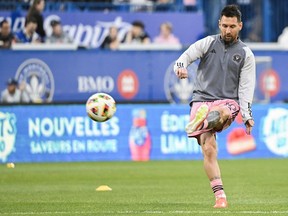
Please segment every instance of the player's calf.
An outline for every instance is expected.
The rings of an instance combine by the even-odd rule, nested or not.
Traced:
[[[220,115],[219,111],[213,111],[209,112],[209,113],[206,120],[207,120],[207,127],[208,129],[212,129],[216,127],[220,122]]]
[[[214,109],[210,111],[208,115],[206,120],[204,122],[203,128],[210,129],[212,129],[216,131],[221,131],[226,123],[228,119],[230,114],[226,107],[214,107]]]

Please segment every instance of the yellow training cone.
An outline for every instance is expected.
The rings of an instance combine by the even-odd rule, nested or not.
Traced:
[[[111,189],[110,187],[106,185],[103,185],[99,186],[97,189],[96,187],[96,191],[112,191],[112,187]]]
[[[7,168],[15,168],[15,164],[13,163],[7,163]]]

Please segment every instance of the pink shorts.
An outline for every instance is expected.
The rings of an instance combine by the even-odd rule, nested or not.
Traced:
[[[228,119],[220,130],[214,131],[215,132],[219,132],[226,128],[230,126],[231,122],[232,123],[239,112],[240,108],[238,103],[236,101],[229,99],[222,99],[224,100],[219,100],[203,102],[193,102],[192,105],[190,113],[190,120],[192,120],[194,118],[197,111],[199,107],[203,104],[209,105],[208,106],[210,111],[211,109],[211,108],[216,106],[219,107],[226,107],[230,111],[230,115]],[[211,129],[202,129],[204,130],[199,130],[194,132],[190,134],[188,134],[188,137],[194,137],[206,132],[211,131]]]

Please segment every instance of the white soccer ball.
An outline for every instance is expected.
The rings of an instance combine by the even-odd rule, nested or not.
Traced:
[[[105,93],[97,93],[95,94],[94,94],[87,100],[86,105],[86,110],[89,117],[93,120],[98,122],[102,122],[106,121],[111,118],[112,118],[116,111],[116,103],[114,99],[109,95]]]

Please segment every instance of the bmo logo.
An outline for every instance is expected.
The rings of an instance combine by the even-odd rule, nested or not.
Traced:
[[[133,99],[138,92],[139,88],[139,83],[138,78],[134,71],[130,70],[131,69],[126,69],[119,74],[117,82],[118,90],[119,94],[124,98],[127,99]]]
[[[78,76],[78,92],[82,93],[93,92],[104,92],[111,93],[114,88],[114,81],[112,77],[110,76],[98,76],[94,77],[90,76]]]

